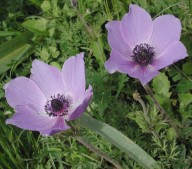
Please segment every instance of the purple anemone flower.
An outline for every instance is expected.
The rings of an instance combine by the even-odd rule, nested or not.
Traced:
[[[105,66],[109,73],[113,73],[116,71],[127,74],[132,77],[139,79],[144,86],[147,83],[154,77],[159,74],[159,70],[174,63],[175,62],[186,57],[187,53],[185,46],[180,42],[181,29],[181,25],[180,20],[172,15],[164,15],[160,16],[153,20],[149,14],[143,9],[136,5],[130,5],[129,13],[126,14],[121,21],[111,21],[105,25],[108,31],[108,41],[110,46],[112,50],[110,56],[110,58],[106,61]]]
[[[16,113],[12,117],[6,121],[6,124],[10,124],[14,125],[23,129],[29,130],[38,131],[43,135],[51,135],[63,130],[66,130],[70,128],[66,123],[66,121],[74,120],[80,116],[86,109],[93,94],[91,85],[86,91],[85,86],[85,70],[83,56],[84,58],[84,53],[81,53],[66,60],[61,71],[55,67],[49,65],[43,62],[38,60],[34,60],[32,64],[31,74],[30,78],[22,77],[18,77],[10,82],[4,86],[6,99],[10,106],[13,107]]]

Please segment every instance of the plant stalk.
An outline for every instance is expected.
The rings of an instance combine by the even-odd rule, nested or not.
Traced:
[[[96,148],[92,145],[86,141],[81,137],[77,135],[77,131],[78,132],[74,127],[72,124],[73,123],[66,123],[71,127],[71,131],[72,130],[74,134],[74,138],[80,143],[90,150],[91,151],[95,153],[96,154],[110,163],[114,166],[117,168],[115,169],[123,169],[121,165],[116,161],[111,158],[106,154],[102,152],[98,149]]]
[[[133,95],[134,100],[138,101],[141,105],[143,109],[144,115],[143,116],[146,122],[152,130],[150,130],[155,137],[158,138],[159,138],[158,132],[157,134],[156,132],[153,126],[152,126],[148,117],[148,112],[145,104],[143,100],[140,96],[138,92],[136,91]]]
[[[111,158],[106,154],[102,152],[98,149],[94,147],[94,146],[90,144],[82,138],[78,136],[74,138],[76,139],[76,140],[87,148],[91,151],[93,152],[104,159],[109,162],[114,166],[117,168],[115,169],[123,169],[121,165],[117,162]]]
[[[148,86],[150,85],[148,85],[147,84],[143,86],[145,90],[151,98],[153,101],[155,105],[162,114],[164,117],[166,121],[167,119],[167,123],[168,121],[171,126],[172,126],[176,133],[179,139],[178,131],[176,126],[167,113],[163,108],[158,102],[154,96],[152,89]]]

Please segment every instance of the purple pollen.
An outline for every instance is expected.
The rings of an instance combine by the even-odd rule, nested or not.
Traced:
[[[155,55],[154,48],[149,45],[145,43],[143,44],[142,42],[140,45],[136,45],[132,52],[134,54],[130,57],[134,58],[132,59],[141,66],[146,66],[152,63],[153,61],[153,59]]]
[[[45,110],[48,114],[50,116],[60,116],[67,115],[69,107],[70,107],[69,104],[68,100],[66,99],[65,98],[63,95],[58,94],[56,97],[55,95],[50,98],[52,99],[47,101],[45,106]]]

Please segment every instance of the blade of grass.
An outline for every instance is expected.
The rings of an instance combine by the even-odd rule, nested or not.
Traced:
[[[33,33],[27,31],[12,39],[0,45],[0,74],[6,71],[10,68],[10,64],[13,60],[17,60],[25,55],[26,53],[31,52],[31,51],[33,47],[34,46],[29,44],[31,40],[33,37]]]
[[[79,122],[80,122],[80,125],[88,128],[94,131],[112,144],[118,148],[122,151],[126,153],[133,159],[141,166],[147,169],[154,169],[155,167],[158,168],[158,167],[155,160],[147,153],[140,147],[135,143],[119,131],[105,123],[104,123],[89,116],[84,114],[85,115],[82,115]]]

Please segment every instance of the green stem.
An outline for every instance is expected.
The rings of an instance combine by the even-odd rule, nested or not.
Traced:
[[[77,15],[85,27],[91,38],[96,38],[95,32],[94,31],[91,26],[89,26],[86,22],[84,18],[76,7],[74,7],[75,11],[76,11]]]
[[[96,154],[110,163],[118,169],[122,169],[122,166],[116,161],[111,158],[106,154],[102,152],[98,149],[96,148],[92,145],[83,139],[82,137],[78,136],[77,132],[78,132],[71,123],[68,122],[67,124],[71,127],[71,131],[72,130],[74,134],[74,138],[80,143],[90,150],[91,151],[95,153]]]
[[[122,166],[117,162],[111,158],[106,154],[102,152],[98,149],[96,148],[92,145],[85,141],[83,138],[79,137],[75,137],[75,139],[91,151],[93,152],[104,159],[109,162],[118,169],[122,169]]]
[[[90,24],[89,26],[86,21],[80,12],[77,8],[78,7],[74,7],[75,11],[76,11],[77,15],[81,21],[82,23],[85,27],[88,33],[92,40],[94,40],[96,42],[97,46],[100,51],[101,55],[101,59],[104,64],[105,61],[105,57],[102,52],[102,47],[100,43],[98,41],[98,37],[96,33]]]
[[[179,2],[177,3],[176,3],[172,5],[169,6],[161,11],[156,15],[152,18],[154,19],[167,10],[173,7],[174,6],[180,5],[180,4],[184,2]]]
[[[120,150],[128,155],[133,159],[143,168],[149,169],[153,169],[158,167],[156,161],[147,153],[140,147],[135,143],[119,131],[112,127],[107,124],[93,118],[85,114],[84,114],[80,117],[79,124],[80,126],[85,127],[92,130],[98,134],[104,139],[116,147],[120,149]]]
[[[137,91],[133,94],[133,98],[140,103],[143,109],[144,115],[143,116],[150,129],[150,132],[157,138],[159,138],[158,132],[157,134],[156,132],[153,126],[152,126],[148,117],[148,112],[145,104],[143,100],[140,96],[138,92]]]
[[[144,102],[140,97],[137,101],[140,103],[143,109],[144,115],[147,117],[148,114],[146,106]]]
[[[159,110],[164,116],[166,119],[167,120],[171,121],[170,117],[168,115],[164,109],[163,109],[154,96],[153,92],[150,87],[146,84],[145,86],[144,84],[144,88],[145,90],[151,98],[156,106]]]
[[[144,102],[141,98],[139,93],[137,91],[134,93],[133,94],[134,101],[135,100],[139,102],[140,102],[141,105],[143,109],[144,115],[147,116],[148,112],[147,114],[147,109]]]
[[[150,85],[147,85],[147,84],[143,86],[145,90],[151,98],[158,109],[162,114],[165,118],[165,121],[166,119],[168,123],[169,121],[169,123],[173,128],[177,134],[178,138],[179,137],[177,128],[173,121],[172,120],[163,108],[162,106],[161,108],[161,106],[158,102],[154,96],[152,89],[148,86]]]

